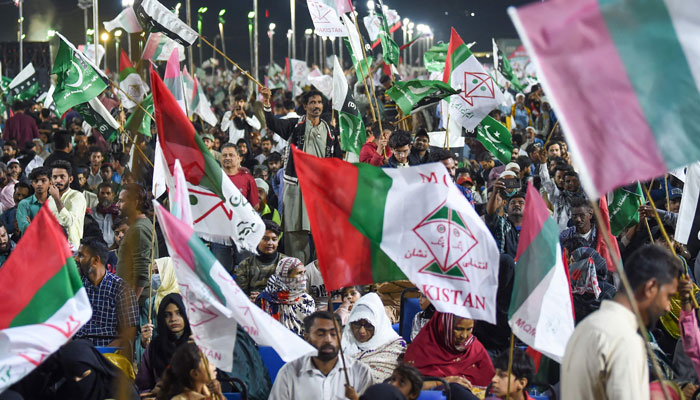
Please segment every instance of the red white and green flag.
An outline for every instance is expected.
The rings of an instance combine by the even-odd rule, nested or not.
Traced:
[[[647,180],[700,159],[700,69],[700,41],[698,37],[700,22],[697,2],[678,0],[629,1],[623,0],[573,0],[564,2],[552,1],[508,9],[509,13],[538,72],[538,77],[563,127],[583,186],[590,198],[596,198],[621,186]]]
[[[120,59],[119,85],[121,90],[119,93],[119,97],[124,108],[130,110],[137,106],[137,102],[141,102],[148,92],[148,87],[136,71],[126,52],[122,49]],[[128,97],[122,92],[126,92],[129,96]]]
[[[187,109],[183,82],[180,70],[179,51],[175,48],[170,56],[166,65],[166,68],[163,80],[167,88],[174,97],[184,112],[187,113]]]
[[[189,74],[187,68],[184,66],[182,73],[184,89],[187,101],[186,103],[188,110],[188,116],[192,118],[195,114],[200,116],[202,120],[213,127],[217,125],[218,121],[216,116],[211,109],[209,101],[203,92],[196,75],[193,77]]]
[[[492,78],[485,70],[453,27],[446,59],[443,81],[451,85],[453,89],[457,89],[462,93],[445,99],[449,104],[449,118],[469,131],[473,130],[492,110],[506,100]]]
[[[0,284],[5,289],[0,292],[0,392],[30,373],[71,338],[92,316],[92,309],[63,230],[47,206],[40,210],[0,271]],[[39,269],[36,265],[28,267],[28,260],[41,260]]]
[[[127,33],[135,33],[143,31],[143,29],[139,22],[137,17],[134,11],[133,7],[127,7],[116,17],[110,21],[104,21],[103,24],[106,30],[110,32],[118,28],[124,29]]]
[[[347,286],[408,279],[418,287],[439,311],[452,313],[465,317],[495,323],[496,293],[498,284],[499,254],[495,241],[484,223],[456,187],[442,163],[435,163],[400,169],[384,169],[362,163],[352,164],[336,159],[321,159],[300,151],[294,147],[293,151],[299,182],[317,247],[319,264],[326,288],[331,291]]]
[[[181,169],[179,169],[180,178],[176,178],[176,182],[171,208],[184,219],[178,219],[154,201],[156,212],[165,237],[168,248],[174,262],[175,271],[197,345],[216,367],[228,372],[232,372],[236,330],[238,324],[260,345],[273,347],[283,360],[290,361],[310,352],[315,352],[314,348],[250,301],[248,297],[210,251],[206,244],[196,235],[192,227],[191,213],[188,218],[189,207],[187,191]]]
[[[559,232],[557,224],[551,216],[543,200],[533,185],[529,182],[516,258],[514,284],[509,312],[509,324],[514,334],[523,342],[554,360],[561,362],[568,341],[574,330],[574,318],[568,273],[563,261],[562,251],[559,242]]]
[[[171,53],[176,49],[178,49],[179,57],[179,61],[184,61],[185,58],[184,47],[160,32],[151,32],[149,35],[141,57],[143,60],[160,61],[167,61],[170,57]]]
[[[176,159],[181,160],[183,170],[188,183],[194,220],[194,230],[204,239],[221,243],[230,244],[232,240],[239,248],[255,252],[258,244],[264,233],[264,225],[260,217],[234,184],[211,154],[183,110],[155,71],[151,70],[151,81],[158,135],[158,142],[167,166],[167,171],[154,171],[154,176],[172,176]],[[162,165],[157,160],[156,165]]]

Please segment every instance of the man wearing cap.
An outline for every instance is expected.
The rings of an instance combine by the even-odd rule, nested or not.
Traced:
[[[663,224],[675,228],[677,223],[678,216],[683,190],[679,188],[672,188],[669,192],[669,210],[656,209],[658,212]],[[639,207],[640,217],[651,218],[655,217],[654,211],[650,205],[643,205]]]
[[[215,143],[213,134],[207,133],[202,135],[202,138],[203,142],[217,162],[221,163],[222,162],[221,157],[221,153],[213,148]]]
[[[505,171],[502,176],[494,182],[493,189],[493,193],[489,196],[486,209],[485,222],[495,239],[501,254],[507,254],[514,258],[516,257],[520,231],[523,215],[525,200],[525,192],[520,191],[510,194],[507,193],[503,179],[515,176],[515,173],[511,171]],[[499,211],[503,206],[505,201],[506,215],[499,215]]]
[[[281,224],[281,218],[279,213],[276,209],[272,209],[267,203],[267,198],[269,191],[269,187],[268,183],[264,180],[260,178],[256,178],[255,182],[257,186],[259,201],[258,205],[256,208],[262,219],[270,220],[274,222],[279,225]]]
[[[22,171],[19,161],[13,158],[8,162],[7,177],[7,184],[0,191],[0,212],[11,208],[15,206],[13,197],[15,184],[18,182]]]

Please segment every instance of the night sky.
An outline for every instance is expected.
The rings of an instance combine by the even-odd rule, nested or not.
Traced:
[[[521,5],[532,1],[510,0],[476,0],[472,1],[456,0],[387,0],[384,4],[398,11],[402,19],[406,17],[418,24],[422,23],[431,26],[435,34],[435,43],[449,40],[450,26],[454,26],[466,42],[477,41],[472,51],[491,51],[491,38],[516,38],[517,34],[506,12],[508,5]],[[76,45],[84,43],[83,11],[77,7],[78,0],[25,0],[24,5],[26,41],[45,41],[47,29],[57,29]],[[206,5],[209,9],[204,18],[203,33],[211,42],[218,33],[218,11],[226,7],[225,37],[228,56],[246,65],[249,59],[247,13],[252,10],[252,0],[191,0],[193,23],[196,29],[196,10]],[[269,41],[266,33],[269,23],[274,22],[277,26],[274,43],[276,62],[282,64],[287,54],[286,32],[290,27],[289,0],[259,0],[260,20],[260,64],[267,64],[269,57]],[[0,41],[16,41],[18,10],[10,0],[0,0]],[[296,0],[297,14],[297,58],[303,58],[303,30],[313,27],[305,0]],[[100,22],[114,18],[121,10],[121,0],[99,0]],[[367,15],[366,1],[354,1],[361,18]],[[173,7],[179,2],[174,0],[160,0],[166,7]],[[402,35],[400,30],[394,34],[398,45],[402,44]],[[113,57],[114,42],[110,42],[108,57]],[[211,48],[203,48],[205,58],[212,55]],[[183,1],[180,16],[185,21],[185,6]]]

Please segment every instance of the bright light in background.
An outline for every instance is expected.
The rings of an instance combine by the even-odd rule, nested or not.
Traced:
[[[134,0],[122,0],[122,7],[124,7],[124,8],[133,6],[134,2]]]
[[[93,30],[95,29],[90,28],[88,29],[87,29],[86,33],[89,35],[93,35],[95,31]]]
[[[413,29],[415,25],[414,22],[410,22],[409,25],[409,29]]]
[[[374,1],[371,0],[367,2],[367,8],[371,10],[374,9],[375,6]]]
[[[114,32],[114,36],[118,38],[121,37],[122,33],[122,30],[117,30]]]
[[[222,16],[226,13],[226,9],[221,9],[223,10],[220,10],[219,14],[217,15]]]
[[[472,11],[470,15],[473,17],[475,16],[475,13],[473,12]]]
[[[203,14],[207,12],[208,8],[209,7],[200,7],[198,10],[198,12],[199,14]]]
[[[109,35],[108,33],[104,32],[101,35],[101,40],[104,42],[108,41],[110,36]]]
[[[253,19],[255,17],[255,13],[254,11],[250,11],[248,14],[248,18],[251,19]]]
[[[269,29],[270,31],[274,31],[276,27],[276,24],[274,23],[270,23],[269,25]]]
[[[406,26],[409,24],[410,20],[408,18],[404,18],[403,21],[403,25]]]
[[[313,30],[311,29],[306,29],[305,31],[305,35],[311,35],[313,34]]]
[[[180,9],[182,5],[183,4],[179,2],[179,3],[176,4],[175,9],[175,14],[179,16]]]
[[[293,32],[290,28],[287,33],[287,38],[290,39],[292,38]]]

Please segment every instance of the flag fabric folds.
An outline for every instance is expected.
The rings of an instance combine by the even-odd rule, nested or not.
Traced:
[[[513,147],[511,134],[508,128],[490,116],[486,116],[476,128],[477,140],[482,143],[487,150],[501,161],[504,165],[510,163],[512,159],[512,153]]]
[[[179,19],[176,15],[156,0],[138,0],[132,5],[136,15],[141,25],[145,31],[154,32],[161,32],[178,43],[184,46],[190,46],[197,40],[198,34],[184,22]]]
[[[352,164],[336,159],[320,159],[300,151],[294,147],[293,151],[299,182],[317,247],[319,264],[327,291],[347,286],[398,280],[407,278],[419,288],[439,311],[495,323],[496,292],[498,283],[499,253],[494,239],[471,205],[456,187],[442,163],[434,163],[399,169],[383,169],[363,163]]]
[[[0,364],[2,371],[0,382],[0,393],[30,373],[69,340],[92,316],[92,308],[82,283],[79,271],[62,228],[48,207],[44,206],[33,220],[5,263],[0,270],[0,284],[6,289],[0,292]],[[41,268],[28,268],[28,260],[40,260]]]
[[[62,114],[75,105],[86,102],[102,93],[108,86],[109,79],[87,58],[59,33],[57,33],[60,41],[52,72],[57,75],[56,87],[53,96],[58,112]]]
[[[674,240],[686,245],[691,254],[698,254],[700,248],[700,162],[696,162],[688,166],[683,193],[680,206],[674,238]]]
[[[575,0],[566,2],[550,1],[509,9],[509,14],[538,71],[538,77],[563,127],[585,191],[592,199],[621,186],[663,175],[668,171],[683,166],[700,159],[700,124],[695,116],[700,114],[700,42],[696,40],[700,22],[697,18],[697,3],[679,0],[656,0],[640,2],[620,0]],[[605,118],[591,117],[604,114]]]
[[[449,43],[441,43],[433,46],[424,53],[424,64],[426,69],[430,72],[436,72],[443,73],[445,67],[447,54]]]
[[[454,89],[449,85],[441,81],[429,80],[412,80],[410,81],[395,81],[392,86],[385,93],[395,101],[397,105],[405,115],[424,107],[434,104],[450,96],[461,93]]]
[[[527,191],[516,260],[514,283],[509,312],[509,324],[515,336],[536,350],[559,362],[563,357],[567,343],[574,330],[574,319],[572,301],[567,270],[563,260],[558,227],[547,208],[537,189],[529,182]]]
[[[382,0],[377,0],[374,2],[375,6],[375,12],[380,21],[380,29],[378,34],[381,41],[384,61],[387,64],[398,65],[400,55],[399,48],[395,41],[392,39],[387,18],[384,8]]]
[[[148,92],[148,87],[134,68],[126,52],[122,49],[120,59],[119,85],[121,90],[119,93],[119,97],[124,108],[131,110],[137,106],[137,102],[141,102]],[[128,98],[123,92],[128,93]]]
[[[506,100],[492,78],[485,70],[453,28],[447,53],[443,81],[460,90],[460,94],[446,99],[449,104],[449,117],[470,132],[488,115],[488,113]]]
[[[115,29],[120,28],[129,33],[135,33],[140,32],[143,30],[135,13],[133,7],[126,7],[117,17],[110,21],[104,21],[103,24],[106,30],[110,32]]]
[[[31,61],[26,67],[22,69],[18,75],[9,83],[8,90],[9,88],[10,104],[15,101],[36,100],[39,94],[39,88],[40,90],[37,74]]]
[[[339,17],[347,7],[346,3],[340,4],[340,10],[338,7],[338,1],[334,0],[307,0],[307,5],[315,30],[315,34],[320,36],[337,37],[341,37],[347,35]]]
[[[87,102],[78,104],[72,108],[79,113],[84,120],[86,122],[103,136],[106,141],[111,142],[115,141],[118,137],[119,133],[120,125],[97,97],[94,97]]]
[[[640,185],[638,182],[634,187],[634,191],[631,191],[626,188],[619,188],[614,191],[612,198],[608,206],[610,219],[611,233],[615,236],[619,235],[626,229],[640,222],[640,218],[638,210],[640,206],[645,202],[643,200],[644,196]]]
[[[153,32],[149,34],[141,57],[143,60],[162,61],[167,61],[174,50],[177,49],[179,56],[179,61],[184,61],[185,59],[184,46],[181,45],[160,32]]]
[[[231,239],[241,249],[246,249],[254,252],[264,233],[264,224],[251,205],[236,187],[211,154],[182,109],[156,72],[151,70],[151,81],[159,143],[169,171],[158,171],[172,176],[173,167],[176,159],[181,160],[185,176],[190,186],[189,190],[193,203],[194,229],[204,239],[221,243],[231,243]]]
[[[366,140],[366,133],[364,124],[358,108],[352,95],[352,91],[346,79],[343,69],[340,64],[337,57],[334,57],[333,77],[332,104],[334,110],[338,111],[338,117],[340,136],[341,149],[359,155],[360,151]]]
[[[188,113],[183,84],[183,81],[180,70],[179,53],[177,49],[174,49],[168,60],[163,81],[168,89],[182,109],[186,114]]]
[[[124,126],[126,130],[130,131],[133,134],[139,133],[147,137],[151,137],[151,126],[152,120],[151,116],[153,116],[154,112],[153,99],[152,94],[148,94],[141,103],[141,107],[137,107],[127,119]],[[148,114],[142,110],[145,109],[148,113]]]
[[[504,54],[498,47],[496,43],[495,39],[492,39],[493,49],[493,58],[496,72],[500,74],[503,78],[511,83],[513,88],[517,91],[522,91],[527,85],[523,85],[515,74],[512,68],[508,59]]]
[[[351,56],[351,59],[359,81],[369,76],[372,59],[371,54],[366,57],[363,51],[361,38],[357,30],[356,26],[348,16],[342,15],[341,17],[345,26],[348,36],[345,40],[346,46]]]

